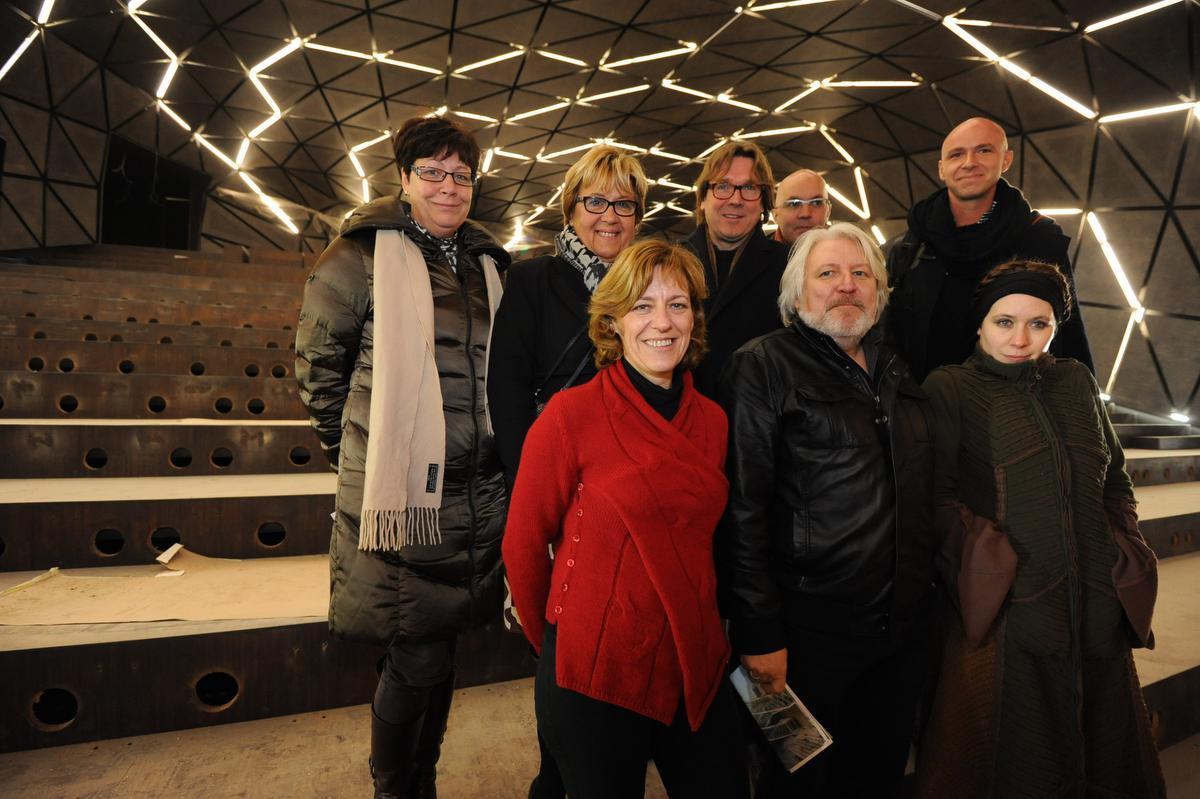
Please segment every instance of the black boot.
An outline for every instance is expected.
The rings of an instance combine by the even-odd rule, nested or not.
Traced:
[[[380,718],[372,708],[371,754],[369,764],[374,785],[375,799],[405,799],[417,795],[410,790],[409,784],[415,771],[414,759],[422,729],[424,713],[404,724],[392,724]]]
[[[409,785],[410,792],[413,799],[436,799],[436,765],[440,757],[441,745],[443,741],[454,690],[454,672],[447,679],[430,690],[429,701],[418,740],[414,758],[414,766]]]

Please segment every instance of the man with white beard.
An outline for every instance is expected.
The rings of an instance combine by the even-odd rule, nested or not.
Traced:
[[[831,734],[834,744],[792,775],[768,761],[756,797],[887,797],[899,795],[921,684],[929,670],[935,596],[930,403],[899,358],[882,344],[877,325],[889,292],[882,253],[870,237],[849,223],[806,232],[790,257],[782,280],[779,307],[786,328],[750,341],[731,357],[719,382],[719,398],[729,417],[730,439],[727,467],[731,493],[717,544],[717,565],[733,646],[751,678],[772,694],[788,684]]]

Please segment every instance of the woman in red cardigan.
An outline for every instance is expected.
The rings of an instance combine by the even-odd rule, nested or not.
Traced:
[[[570,799],[643,797],[647,762],[653,758],[670,797],[748,797],[748,780],[736,704],[724,672],[730,654],[716,604],[712,538],[726,501],[725,457],[728,422],[720,408],[693,389],[690,371],[704,353],[704,279],[701,264],[683,247],[645,240],[622,251],[592,296],[588,333],[596,347],[597,379],[555,395],[528,433],[512,497],[502,550],[514,601],[530,642],[541,654],[534,688],[539,731],[560,767]]]

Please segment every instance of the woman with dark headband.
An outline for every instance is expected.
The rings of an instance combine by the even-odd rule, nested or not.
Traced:
[[[1045,354],[1070,305],[1068,281],[1054,265],[1021,261],[997,266],[980,281],[972,311],[980,336],[975,352],[963,365],[937,368],[924,383],[935,407],[935,495],[943,580],[958,612],[948,626],[940,678],[918,765],[918,797],[1164,797],[1166,792],[1131,652],[1132,647],[1153,646],[1151,620],[1157,585],[1157,562],[1138,530],[1133,493],[1121,450],[1090,372],[1081,363]]]

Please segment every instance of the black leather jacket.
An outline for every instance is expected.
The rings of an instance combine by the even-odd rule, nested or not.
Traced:
[[[784,648],[791,628],[854,635],[886,635],[899,642],[932,609],[935,545],[932,521],[932,456],[930,403],[901,360],[881,344],[877,328],[863,341],[872,370],[869,376],[828,337],[797,323],[751,342],[732,356],[720,382],[720,397],[730,421],[730,443],[727,465],[731,494],[720,532],[719,563],[734,647],[742,654],[760,654]]]

